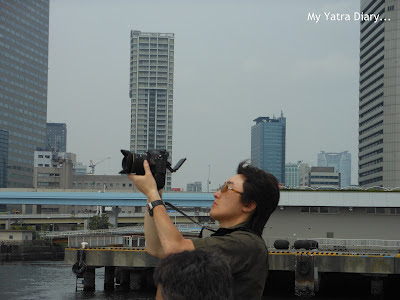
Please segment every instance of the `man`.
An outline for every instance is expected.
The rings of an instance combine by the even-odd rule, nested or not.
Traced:
[[[162,258],[174,253],[203,248],[212,249],[220,252],[228,260],[234,280],[234,299],[261,299],[268,272],[268,252],[264,241],[261,236],[264,227],[272,212],[276,209],[279,199],[279,185],[277,179],[272,175],[243,162],[239,164],[236,175],[232,176],[214,195],[215,199],[209,215],[220,223],[220,229],[209,238],[185,239],[172,222],[162,202],[154,179],[151,173],[148,162],[144,161],[145,175],[141,176],[128,174],[129,178],[133,180],[136,187],[147,196],[149,212],[145,217],[145,229],[146,247],[149,254]]]
[[[185,251],[170,255],[161,260],[154,273],[154,281],[157,287],[157,291],[156,300],[228,300],[232,299],[232,294],[233,280],[229,266],[224,258],[214,252],[199,249],[192,251]]]

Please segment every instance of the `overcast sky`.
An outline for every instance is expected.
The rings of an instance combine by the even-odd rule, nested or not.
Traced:
[[[210,168],[211,190],[233,175],[239,162],[250,158],[251,127],[255,118],[262,116],[279,116],[282,112],[287,119],[286,138],[286,162],[304,161],[316,165],[318,153],[322,150],[328,152],[351,151],[353,172],[352,184],[356,183],[358,124],[359,21],[354,20],[354,13],[360,11],[360,2],[347,0],[315,1],[298,0],[284,1],[211,1],[61,0],[50,0],[49,74],[48,89],[48,122],[66,123],[68,130],[67,151],[78,154],[78,160],[88,165],[91,159],[94,163],[112,157],[96,166],[95,174],[117,174],[121,168],[121,149],[129,149],[130,123],[129,75],[130,61],[130,31],[175,33],[174,112],[173,135],[173,164],[183,157],[188,158],[180,170],[173,175],[173,187],[186,188],[187,182],[202,181],[204,192]],[[350,20],[326,20],[324,13],[349,14]],[[319,22],[308,20],[308,13],[322,14]]]

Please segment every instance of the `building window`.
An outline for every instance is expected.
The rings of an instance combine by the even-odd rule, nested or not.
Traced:
[[[369,214],[375,214],[375,207],[370,207],[366,208],[366,213]]]
[[[308,207],[301,207],[301,212],[306,213],[310,212],[310,208]]]
[[[320,213],[328,213],[329,211],[328,207],[320,207]]]
[[[376,214],[385,214],[385,208],[381,207],[377,207],[376,210]]]

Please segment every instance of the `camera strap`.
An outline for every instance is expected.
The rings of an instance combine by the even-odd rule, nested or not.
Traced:
[[[216,230],[211,228],[207,226],[204,226],[196,221],[181,210],[176,207],[170,203],[168,202],[164,202],[166,205],[177,211],[184,216],[194,223],[198,225],[203,229],[203,228],[207,228],[209,230],[213,232],[216,232]]]

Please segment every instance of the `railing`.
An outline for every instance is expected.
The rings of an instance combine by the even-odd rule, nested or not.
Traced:
[[[109,235],[117,233],[143,233],[144,231],[144,227],[142,226],[132,226],[128,227],[124,227],[108,229],[88,230],[63,231],[48,231],[40,232],[39,235],[44,238],[64,237],[73,236],[96,235]]]
[[[62,231],[48,231],[40,232],[39,235],[43,238],[67,237],[72,236],[104,235],[119,234],[124,234],[144,233],[144,226],[131,226],[127,227],[122,227],[109,229],[89,230]],[[201,228],[196,225],[192,224],[175,224],[179,231],[187,233],[200,233]]]
[[[124,237],[122,236],[116,236],[109,235],[105,236],[79,236],[69,237],[68,240],[68,247],[78,247],[80,248],[83,242],[87,242],[87,247],[103,247],[113,245],[123,245]]]
[[[400,240],[389,240],[367,239],[343,239],[321,238],[317,238],[315,239],[311,239],[318,242],[320,248],[326,248],[332,250],[345,250],[357,249],[374,250],[400,250]]]

